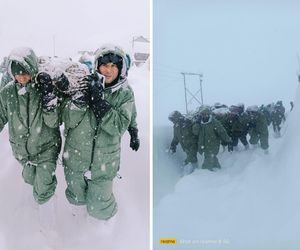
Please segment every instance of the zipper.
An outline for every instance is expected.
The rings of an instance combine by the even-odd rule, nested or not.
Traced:
[[[30,124],[29,109],[30,99],[30,95],[28,92],[25,94],[28,94],[27,103],[26,111],[27,113],[27,124],[28,130],[26,136],[26,146],[25,146],[28,157],[28,161],[32,160],[30,158],[30,157],[28,149],[28,140],[29,136]]]
[[[91,160],[89,168],[90,171],[91,167],[91,166],[93,162],[94,154],[96,140],[98,129],[99,122],[98,121],[95,129],[95,134],[93,138],[92,149]]]

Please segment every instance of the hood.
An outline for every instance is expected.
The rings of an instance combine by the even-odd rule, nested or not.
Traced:
[[[98,49],[95,53],[94,64],[94,71],[97,72],[98,72],[98,59],[104,55],[109,53],[113,53],[120,56],[122,59],[122,67],[119,78],[117,84],[114,85],[109,87],[106,87],[106,89],[110,89],[114,90],[119,89],[123,85],[127,83],[127,69],[126,58],[126,54],[121,47],[114,45],[110,44],[106,44]]]
[[[8,58],[9,60],[8,71],[11,77],[14,79],[14,76],[12,75],[11,68],[11,63],[14,61],[19,63],[25,68],[27,72],[29,72],[33,80],[38,72],[38,59],[34,52],[31,48],[21,47],[20,48],[16,48],[13,50],[11,52]]]

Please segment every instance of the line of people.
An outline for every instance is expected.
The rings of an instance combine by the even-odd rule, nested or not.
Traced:
[[[245,110],[244,104],[240,104],[228,106],[223,104],[217,103],[213,106],[202,106],[195,112],[184,115],[177,111],[172,112],[168,118],[173,124],[173,138],[168,152],[175,153],[179,143],[187,156],[183,163],[184,169],[184,174],[192,173],[198,165],[197,153],[205,156],[202,165],[202,169],[207,169],[212,171],[221,167],[217,157],[221,145],[228,148],[228,152],[237,151],[239,140],[247,151],[250,143],[254,147],[261,147],[266,155],[268,154],[269,142],[269,133],[268,126],[272,123],[274,131],[275,137],[280,137],[281,124],[285,119],[285,109],[281,101],[266,106],[262,105],[259,107],[256,105],[250,106]],[[250,137],[248,142],[247,135]]]
[[[104,45],[95,52],[94,63],[94,69],[92,73],[73,63],[63,72],[54,72],[50,69],[39,70],[40,66],[38,58],[31,48],[16,48],[9,55],[6,62],[7,73],[12,80],[0,88],[0,132],[8,123],[9,140],[14,156],[23,167],[22,175],[25,182],[32,185],[34,199],[39,204],[40,211],[46,210],[54,212],[54,195],[57,183],[55,172],[62,144],[60,129],[60,125],[64,124],[64,133],[65,141],[63,149],[63,161],[64,173],[67,184],[66,197],[69,202],[82,210],[87,211],[90,216],[100,220],[109,220],[117,213],[117,203],[113,194],[113,180],[117,175],[120,165],[121,137],[127,129],[130,134],[130,147],[137,152],[140,144],[136,119],[137,114],[136,110],[133,89],[128,85],[127,76],[129,68],[127,55],[120,46],[110,45]]]

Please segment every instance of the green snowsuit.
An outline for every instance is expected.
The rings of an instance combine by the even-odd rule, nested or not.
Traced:
[[[70,100],[63,112],[63,120],[65,124],[65,135],[66,139],[64,148],[63,161],[65,176],[67,182],[66,197],[71,204],[78,205],[86,205],[89,214],[96,218],[106,220],[112,217],[117,211],[117,205],[112,190],[113,180],[119,170],[120,164],[121,137],[128,128],[134,115],[134,96],[132,91],[127,82],[126,77],[124,77],[122,82],[112,87],[105,88],[104,93],[104,98],[112,107],[104,116],[98,125],[94,114],[90,106],[78,107]],[[91,171],[91,179],[84,176],[87,171]],[[101,55],[97,54],[95,60]],[[123,67],[126,65],[123,60]],[[124,61],[124,56],[121,55]]]
[[[183,150],[187,155],[187,157],[184,162],[185,165],[189,163],[196,163],[197,161],[197,148],[198,150],[197,142],[198,138],[193,134],[192,127],[192,122],[186,119],[184,123],[184,124],[175,123],[173,127],[173,139],[171,143],[171,147],[176,147],[179,142]]]
[[[250,138],[249,143],[253,145],[257,144],[260,141],[261,148],[264,149],[268,149],[269,146],[268,141],[268,137],[269,137],[267,121],[264,115],[260,112],[256,112],[255,115],[251,116],[249,116],[248,121],[249,132]]]
[[[10,143],[15,157],[22,165],[23,169],[22,175],[26,183],[33,185],[33,194],[36,201],[40,204],[44,203],[49,200],[55,191],[57,181],[54,174],[56,167],[56,163],[61,145],[61,141],[58,123],[58,116],[57,111],[47,112],[42,109],[41,102],[41,94],[35,83],[31,82],[26,85],[26,93],[22,92],[20,83],[12,81],[0,90],[0,132],[8,122],[9,136]],[[33,50],[27,50],[28,54],[24,54],[24,58],[15,57],[13,53],[10,55],[11,61],[17,61],[23,65],[34,79],[37,72],[37,60]]]
[[[0,90],[11,81],[13,80],[12,76],[10,76],[7,69],[8,69],[8,66],[9,62],[8,57],[5,57],[3,60],[3,61],[0,66],[0,73],[2,73],[2,75],[0,83]]]
[[[285,109],[283,105],[277,104],[276,104],[273,109],[271,113],[271,119],[274,132],[280,133],[281,127],[282,122],[285,121]]]
[[[240,114],[240,115],[232,113],[228,113],[230,114],[226,114],[225,119],[221,123],[225,129],[227,133],[231,138],[232,139],[232,143],[228,145],[228,149],[229,151],[233,151],[233,147],[237,147],[238,143],[239,138],[240,140],[244,146],[248,146],[248,142],[246,137],[247,133],[247,126],[245,126],[244,120],[246,119],[244,113]]]
[[[193,132],[198,138],[198,151],[200,154],[204,154],[204,161],[201,168],[211,170],[214,168],[219,168],[221,167],[216,156],[218,154],[221,141],[228,143],[232,142],[226,131],[222,125],[218,120],[211,116],[210,117],[209,121],[205,123],[201,122],[202,123],[198,122],[193,125]]]

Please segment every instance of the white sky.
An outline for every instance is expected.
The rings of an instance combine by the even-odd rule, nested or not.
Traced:
[[[32,47],[38,55],[53,55],[53,37],[55,37],[56,51],[56,55],[61,56],[65,56],[72,55],[79,50],[96,50],[101,44],[111,42],[118,43],[130,53],[132,37],[142,35],[149,38],[150,28],[150,9],[149,0],[84,0],[28,0],[24,1],[18,0],[0,0],[0,7],[1,11],[0,20],[0,45],[1,43],[0,57],[7,56],[13,47],[26,46]]]
[[[289,110],[289,101],[294,99],[300,65],[297,60],[297,53],[300,57],[300,1],[284,0],[266,0],[262,1],[254,0],[229,0],[225,1],[219,0],[154,0],[153,10],[154,14],[153,34],[154,40],[154,123],[168,123],[167,117],[170,112],[174,110],[185,112],[184,91],[182,71],[204,73],[203,83],[204,103],[211,104],[219,101],[229,105],[243,102],[248,105],[268,103],[281,99]],[[200,81],[189,78],[187,82],[196,91]]]

